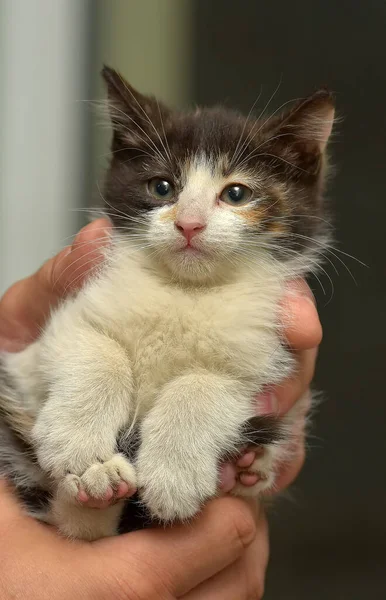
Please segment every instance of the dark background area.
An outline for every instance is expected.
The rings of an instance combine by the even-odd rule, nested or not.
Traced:
[[[333,282],[334,290],[331,300],[331,286],[327,277],[321,278],[326,294],[313,282],[324,331],[315,384],[324,392],[324,400],[315,418],[307,463],[289,497],[280,501],[271,513],[272,555],[267,584],[266,600],[309,600],[357,600],[386,598],[386,480],[384,466],[386,454],[386,407],[384,386],[386,323],[385,235],[386,211],[385,184],[386,143],[385,112],[386,103],[385,42],[386,4],[375,0],[355,3],[320,0],[291,2],[261,2],[254,0],[197,0],[195,4],[195,34],[194,101],[205,104],[225,101],[248,112],[263,85],[263,91],[256,112],[263,107],[282,78],[282,83],[270,106],[272,111],[286,101],[307,95],[320,86],[327,86],[336,93],[338,113],[344,120],[338,125],[332,148],[336,174],[330,189],[336,224],[336,247],[366,263],[366,268],[344,255],[337,253],[353,274],[357,285],[339,260],[330,255],[338,271],[338,276],[327,260],[325,267]]]

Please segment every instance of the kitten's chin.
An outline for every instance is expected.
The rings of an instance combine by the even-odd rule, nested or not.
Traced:
[[[217,260],[208,253],[193,248],[182,251],[173,251],[169,253],[164,253],[161,259],[164,266],[173,278],[198,285],[219,280],[223,280],[226,273],[230,274],[229,268],[227,269],[222,261]]]
[[[213,260],[210,260],[208,256],[204,256],[197,252],[188,252],[186,253],[180,253],[165,260],[165,264],[170,271],[173,277],[194,283],[204,283],[209,279],[213,279],[216,275],[216,266]]]

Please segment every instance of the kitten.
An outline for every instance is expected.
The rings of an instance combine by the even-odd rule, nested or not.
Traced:
[[[39,339],[19,354],[3,354],[0,369],[0,471],[12,480],[33,515],[56,525],[64,535],[91,540],[116,533],[124,501],[114,502],[113,490],[138,488],[140,499],[152,517],[167,522],[192,518],[217,491],[219,463],[223,457],[231,455],[254,434],[254,441],[264,447],[249,470],[260,476],[252,489],[237,484],[233,494],[259,494],[273,487],[278,464],[287,457],[291,436],[302,413],[304,399],[300,400],[285,419],[256,416],[255,395],[266,385],[277,384],[290,375],[296,363],[282,341],[277,309],[287,280],[314,271],[328,242],[323,193],[326,165],[325,151],[335,115],[331,93],[321,90],[279,115],[254,120],[222,108],[198,109],[191,112],[175,112],[134,90],[119,74],[106,66],[102,72],[107,85],[113,133],[111,161],[104,190],[105,210],[114,227],[103,268],[80,291],[55,310]],[[134,459],[121,452],[136,429],[139,443]],[[106,502],[104,509],[91,508],[97,500]],[[37,510],[35,495],[44,500]]]

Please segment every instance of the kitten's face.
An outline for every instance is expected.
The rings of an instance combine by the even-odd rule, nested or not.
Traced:
[[[231,275],[241,264],[252,263],[266,253],[282,260],[292,260],[308,243],[306,238],[320,237],[321,194],[324,150],[332,127],[333,111],[331,96],[326,92],[320,92],[296,106],[287,115],[255,121],[223,109],[204,109],[189,113],[173,113],[152,99],[139,95],[113,70],[105,69],[104,76],[108,84],[110,107],[114,130],[111,166],[107,176],[105,198],[114,225],[136,248],[140,247],[154,264],[163,265],[175,278],[197,282]]]

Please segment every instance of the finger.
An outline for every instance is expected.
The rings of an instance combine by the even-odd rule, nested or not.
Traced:
[[[282,321],[285,328],[284,334],[288,344],[292,348],[298,350],[303,350],[313,348],[319,345],[322,339],[322,330],[316,307],[314,297],[309,287],[304,280],[299,279],[293,281],[288,284],[286,293],[282,303]]]
[[[143,565],[154,574],[158,574],[159,588],[164,593],[166,588],[173,597],[182,596],[236,561],[252,542],[256,534],[255,509],[245,501],[235,498],[221,498],[208,503],[201,515],[190,524],[173,526],[165,530],[154,529],[122,535],[114,540],[114,554],[116,558],[132,564],[134,556],[139,568],[143,569]],[[151,581],[143,580],[143,597],[149,597],[158,591],[145,586],[154,585],[154,576]],[[93,543],[107,555],[110,551],[108,539]]]
[[[256,537],[250,545],[245,551],[243,556],[230,566],[222,571],[187,594],[183,596],[183,600],[236,600],[249,600],[251,597],[257,600],[263,597],[264,588],[265,572],[267,567],[269,551],[268,530],[267,522],[263,514],[258,524]]]
[[[277,408],[277,414],[282,415],[287,413],[294,405],[307,391],[314,377],[316,362],[318,351],[317,347],[309,350],[304,350],[297,353],[298,361],[297,369],[294,376],[286,380],[281,384],[275,387],[273,391],[276,398]]]
[[[107,219],[99,219],[81,230],[76,237],[72,246],[64,248],[58,255],[48,261],[33,275],[16,283],[8,290],[0,301],[0,348],[9,351],[18,351],[37,337],[52,308],[68,293],[82,286],[86,277],[98,266],[103,258],[102,249],[106,244],[111,227]]]
[[[263,597],[264,587],[265,571],[267,563],[268,549],[264,548],[266,540],[263,543],[260,539],[254,541],[246,551],[244,557],[209,580],[203,583],[194,590],[183,596],[183,600],[236,600],[248,600],[252,598],[258,600]]]
[[[63,296],[81,287],[86,279],[96,267],[100,265],[104,258],[103,249],[110,241],[111,225],[107,219],[101,218],[86,226],[77,234],[69,252],[63,257],[57,256],[53,260],[48,262],[40,271],[42,279],[42,283],[47,285],[48,289],[52,289],[56,295]]]
[[[316,347],[312,349],[300,351],[296,353],[298,363],[295,374],[278,385],[274,386],[267,386],[261,394],[257,395],[255,399],[256,415],[271,414],[282,415],[286,414],[308,389],[312,380],[314,375],[318,350]]]

